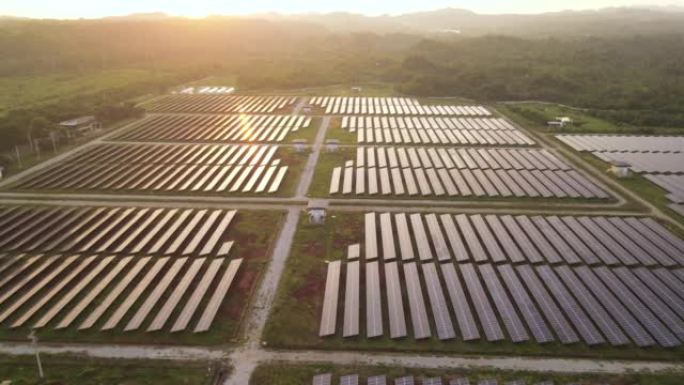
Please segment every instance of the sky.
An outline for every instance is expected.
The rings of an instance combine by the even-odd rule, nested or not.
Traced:
[[[6,15],[39,18],[58,18],[62,19],[85,18],[125,15],[135,13],[162,12],[176,16],[201,17],[209,15],[222,15],[260,13],[266,12],[297,13],[344,11],[373,15],[402,13],[437,9],[449,7],[467,9],[480,13],[492,14],[501,13],[539,13],[552,11],[594,9],[617,6],[670,5],[684,6],[684,0],[516,0],[468,0],[458,1],[436,0],[383,0],[345,0],[341,1],[305,0],[196,0],[189,1],[173,0],[36,0],[0,0],[0,15]]]

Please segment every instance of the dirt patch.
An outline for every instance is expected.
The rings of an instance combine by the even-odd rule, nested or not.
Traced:
[[[318,302],[321,300],[321,293],[323,293],[325,289],[325,266],[320,268],[313,269],[304,277],[304,284],[295,290],[293,294],[298,301],[307,301],[312,300]]]

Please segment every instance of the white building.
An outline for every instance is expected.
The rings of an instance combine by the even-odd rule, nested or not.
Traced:
[[[613,174],[619,178],[623,178],[631,176],[632,173],[631,166],[629,163],[622,161],[612,161],[611,166],[608,171]]]

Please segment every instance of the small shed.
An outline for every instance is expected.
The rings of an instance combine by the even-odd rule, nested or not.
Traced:
[[[351,92],[357,94],[361,93],[363,89],[359,86],[354,86],[352,87],[351,88]]]
[[[553,127],[564,128],[565,126],[573,124],[573,120],[569,117],[556,117],[555,120],[550,121],[546,122],[549,127]]]
[[[337,139],[328,139],[327,141],[326,139],[326,144],[325,148],[327,152],[337,152],[339,145],[339,140]]]
[[[307,213],[309,217],[309,224],[322,225],[325,223],[325,219],[327,215],[328,201],[322,200],[310,200],[307,206]]]
[[[95,116],[84,116],[65,121],[59,123],[59,127],[67,129],[73,133],[84,133],[96,129],[100,129],[101,125]]]
[[[619,178],[623,178],[631,176],[632,172],[631,168],[631,164],[623,161],[612,161],[611,166],[608,171],[613,174]]]
[[[292,141],[292,144],[293,142],[295,152],[303,152],[305,149],[307,141],[304,139],[297,139]]]

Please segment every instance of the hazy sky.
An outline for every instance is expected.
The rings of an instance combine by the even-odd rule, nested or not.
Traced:
[[[572,9],[592,9],[615,6],[654,5],[677,5],[684,6],[684,0],[520,0],[516,1],[482,0],[449,1],[445,0],[394,0],[390,1],[364,0],[320,1],[312,0],[200,0],[185,1],[170,0],[0,0],[0,15],[9,15],[46,18],[88,18],[135,13],[161,11],[172,15],[200,17],[212,14],[243,14],[273,11],[287,13],[346,11],[375,15],[388,13],[392,14],[449,7],[469,9],[481,13],[534,13]]]

